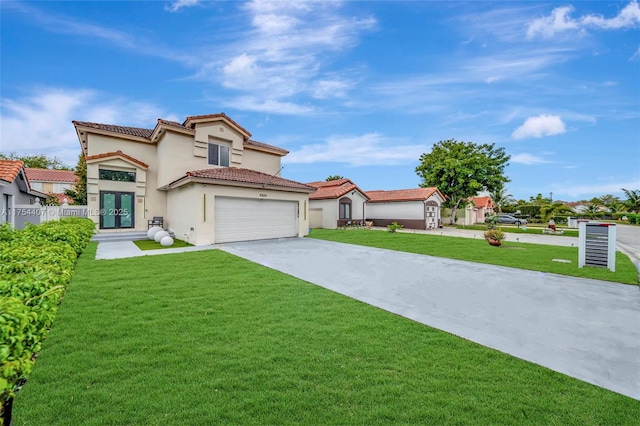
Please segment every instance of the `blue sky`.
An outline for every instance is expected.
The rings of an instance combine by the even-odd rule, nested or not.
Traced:
[[[620,188],[640,189],[640,6],[637,1],[499,2],[402,2],[198,1],[28,2],[5,0],[1,2],[0,151],[55,155],[74,167],[80,150],[71,119],[152,128],[158,117],[182,122],[186,116],[224,112],[252,133],[253,138],[291,151],[283,160],[282,176],[306,183],[337,174],[353,179],[363,190],[412,188],[420,183],[415,171],[419,157],[440,140],[452,139],[503,146],[511,157],[506,173],[511,180],[506,189],[515,197],[525,199],[540,193],[569,201],[610,194],[622,196]]]

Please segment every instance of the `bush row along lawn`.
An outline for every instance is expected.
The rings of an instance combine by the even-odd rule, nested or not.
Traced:
[[[363,229],[337,230],[314,229],[308,237],[407,252],[481,263],[497,265],[572,276],[610,281],[638,285],[638,271],[628,257],[621,252],[616,253],[616,271],[612,272],[604,268],[588,267],[578,268],[578,248],[513,242],[505,239],[501,247],[491,247],[483,238],[473,239],[461,237],[449,237],[424,234],[394,233]],[[561,263],[552,261],[552,259],[569,259],[572,263]]]
[[[498,225],[495,226],[507,233],[528,234],[535,234],[542,235],[542,229],[548,228],[544,225],[535,226],[527,225],[526,229],[516,227],[518,226],[496,224]],[[546,235],[555,236],[560,235],[564,236],[577,237],[579,236],[579,230],[567,229],[561,226],[558,226],[557,229],[562,229],[564,233],[560,234],[548,234]],[[487,229],[487,225],[456,225],[456,229],[477,230],[484,231]]]
[[[87,244],[93,234],[95,225],[91,220],[84,218],[65,218],[58,221],[50,221],[36,226],[30,225],[21,230],[15,230],[7,224],[0,226],[0,425],[8,423],[11,411],[10,406],[12,399],[34,367],[35,359],[48,332],[53,323],[59,304],[70,281],[76,260]]]
[[[317,425],[352,424],[554,424],[558,425],[637,424],[638,405],[637,401],[417,323],[218,250],[114,260],[94,261],[95,246],[93,242],[79,262],[67,295],[31,379],[15,399],[14,425],[195,425],[216,424],[271,425],[302,424]]]

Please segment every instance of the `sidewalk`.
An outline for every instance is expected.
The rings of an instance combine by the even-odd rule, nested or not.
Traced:
[[[540,234],[529,234],[525,233],[519,234],[506,232],[507,237],[505,241],[512,242],[516,242],[538,244],[564,246],[570,247],[577,246],[579,238],[575,237]],[[473,238],[483,239],[483,230],[469,230],[450,227],[444,227],[439,229],[429,230],[425,230],[403,229],[396,232],[427,234],[438,236]],[[387,231],[387,229],[383,227],[374,227],[371,229]]]

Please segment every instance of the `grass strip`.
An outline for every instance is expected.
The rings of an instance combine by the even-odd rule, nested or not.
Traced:
[[[174,244],[168,247],[162,246],[160,243],[153,240],[133,240],[134,244],[141,250],[152,250],[163,249],[176,248],[189,247],[193,245],[182,240],[174,239]]]
[[[423,234],[395,233],[364,229],[340,230],[313,229],[308,237],[326,240],[380,248],[475,262],[572,276],[610,281],[627,284],[638,285],[638,271],[628,257],[620,252],[616,252],[616,272],[604,268],[588,267],[578,268],[578,248],[514,242],[507,238],[500,247],[492,247],[480,236],[476,239]],[[572,263],[559,263],[552,259],[564,259]]]
[[[426,424],[563,425],[638,424],[638,401],[583,382],[406,319],[217,250],[115,260],[92,260],[96,249],[94,243],[79,260],[74,277],[32,377],[16,399],[14,425],[191,425],[214,424],[273,425]]]
[[[542,231],[548,227],[543,225],[536,226],[528,225],[524,228],[510,225],[497,224],[496,226],[506,233],[523,234],[530,234],[543,235]],[[556,228],[563,231],[563,233],[549,234],[544,234],[544,235],[555,236],[560,236],[579,237],[579,231],[574,229],[569,229],[559,226]],[[456,229],[473,230],[484,231],[488,229],[486,224],[484,225],[456,225]]]

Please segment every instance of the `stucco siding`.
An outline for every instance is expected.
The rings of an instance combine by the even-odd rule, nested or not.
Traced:
[[[281,176],[281,156],[270,154],[248,149],[243,150],[242,167],[248,169],[259,171],[270,175]]]
[[[327,229],[337,229],[338,209],[338,201],[335,199],[329,199],[327,200],[310,200],[309,203],[310,208],[317,209],[322,209],[322,228]]]
[[[398,219],[423,220],[425,211],[424,202],[420,201],[404,201],[400,202],[368,203],[366,208],[367,210],[366,214],[368,219],[372,220],[377,219]]]
[[[168,192],[168,218],[171,224],[168,228],[174,232],[177,238],[183,239],[187,236],[192,244],[199,245],[213,244],[215,240],[214,230],[215,216],[215,197],[235,197],[253,199],[260,199],[294,201],[298,202],[298,236],[302,237],[308,234],[309,225],[308,194],[271,190],[193,183],[184,189],[176,188]]]

